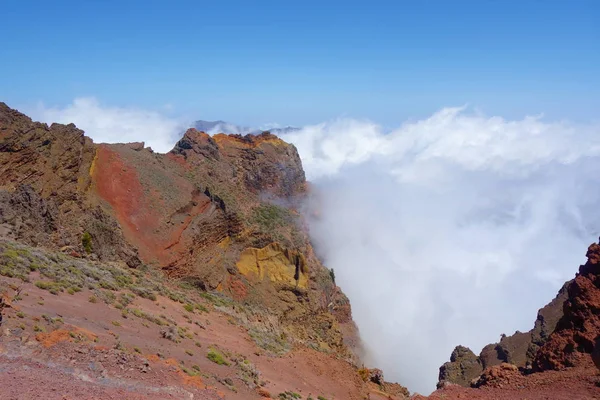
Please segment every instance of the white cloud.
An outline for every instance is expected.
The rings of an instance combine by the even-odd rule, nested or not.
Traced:
[[[600,202],[600,130],[598,126],[577,126],[564,122],[545,122],[538,116],[516,121],[468,113],[462,108],[446,108],[423,120],[410,122],[389,133],[369,121],[343,119],[308,127],[284,137],[297,145],[308,177],[318,187],[320,218],[311,220],[311,233],[318,251],[335,270],[338,282],[351,299],[355,319],[369,348],[370,362],[385,369],[386,376],[421,392],[431,392],[437,380],[438,367],[447,360],[455,344],[467,345],[477,352],[487,343],[498,341],[500,334],[532,329],[537,310],[550,301],[564,282],[574,276],[579,264],[583,262],[587,245],[597,239],[600,219],[597,206]]]
[[[179,121],[156,112],[135,108],[124,108],[105,106],[101,104],[94,98],[76,98],[73,103],[62,108],[56,107],[46,107],[42,105],[29,112],[34,119],[49,123],[56,122],[67,124],[73,123],[85,131],[87,136],[91,137],[96,143],[121,143],[143,141],[154,150],[162,153],[170,151],[183,132],[186,125]]]

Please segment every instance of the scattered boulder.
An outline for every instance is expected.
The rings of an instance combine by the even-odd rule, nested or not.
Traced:
[[[470,386],[471,381],[482,373],[483,368],[480,360],[469,348],[458,345],[453,351],[451,355],[450,361],[441,366],[439,372],[439,380],[437,386],[438,388],[442,388],[446,383],[452,383],[467,387]]]
[[[501,387],[506,384],[521,377],[518,367],[512,364],[506,363],[501,363],[501,364],[490,367],[485,370],[481,376],[472,382],[472,387],[480,387],[484,386],[493,387]]]

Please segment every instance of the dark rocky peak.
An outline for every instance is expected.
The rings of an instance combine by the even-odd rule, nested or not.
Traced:
[[[219,159],[219,147],[213,138],[208,134],[202,131],[200,131],[194,128],[190,128],[185,133],[181,139],[176,144],[171,153],[182,155],[187,158],[189,154],[187,153],[190,151],[210,159]]]
[[[539,311],[533,329],[527,332],[517,332],[508,336],[503,334],[499,343],[487,344],[477,357],[470,349],[463,346],[456,346],[449,361],[440,367],[438,387],[442,387],[449,383],[456,384],[467,387],[472,385],[483,372],[488,368],[507,363],[524,370],[530,370],[539,348],[544,345],[555,328],[559,320],[563,315],[563,306],[568,296],[568,288],[572,280],[563,285],[554,299]]]

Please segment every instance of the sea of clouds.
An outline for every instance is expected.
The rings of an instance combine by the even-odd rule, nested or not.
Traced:
[[[366,363],[384,369],[387,380],[396,380],[415,392],[428,393],[435,388],[439,366],[446,361],[455,345],[464,344],[477,352],[487,343],[498,341],[502,333],[531,330],[538,309],[548,303],[566,280],[571,279],[585,258],[586,246],[598,238],[600,227],[600,180],[600,130],[598,124],[577,124],[533,116],[517,120],[485,115],[463,108],[445,108],[422,120],[410,121],[391,131],[367,120],[337,119],[284,135],[284,139],[297,145],[307,176],[317,189],[319,214],[308,213],[312,239],[326,265],[335,269],[338,283],[349,297],[367,352]],[[74,122],[97,142],[144,141],[158,152],[167,152],[175,143],[185,124],[156,112],[103,106],[89,97],[62,108],[38,107],[28,113],[41,121]]]
[[[584,262],[587,245],[597,240],[600,227],[598,205],[600,201],[600,131],[597,126],[578,126],[564,122],[546,122],[537,116],[514,121],[472,113],[462,108],[445,108],[423,120],[409,122],[388,133],[372,122],[343,119],[308,127],[284,138],[297,146],[308,178],[317,186],[319,217],[310,219],[311,234],[318,252],[328,266],[335,269],[337,281],[351,300],[354,316],[368,351],[367,362],[384,370],[388,379],[396,380],[412,390],[427,393],[435,388],[439,365],[448,360],[453,347],[462,343],[477,352],[487,343],[499,341],[501,334],[532,329],[538,309],[549,302],[566,280],[573,278],[578,266]]]

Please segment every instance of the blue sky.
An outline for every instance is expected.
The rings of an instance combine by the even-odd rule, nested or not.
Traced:
[[[106,104],[123,107],[134,106],[202,119],[222,119],[244,124],[278,123],[300,125],[342,116],[370,119],[391,127],[411,118],[422,118],[443,107],[467,104],[486,113],[512,118],[541,113],[554,119],[597,120],[600,103],[600,2],[592,0],[554,1],[343,1],[255,1],[48,1],[6,0],[0,5],[2,45],[0,51],[0,100],[20,108],[42,101],[46,106],[62,106],[81,96],[93,96]]]

